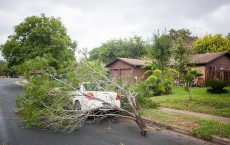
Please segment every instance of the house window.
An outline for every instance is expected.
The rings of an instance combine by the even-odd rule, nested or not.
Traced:
[[[214,66],[210,66],[209,69],[211,71],[215,71],[216,69],[216,67]]]

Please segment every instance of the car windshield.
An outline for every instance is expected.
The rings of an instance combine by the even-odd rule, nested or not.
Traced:
[[[103,91],[104,89],[100,86],[98,84],[90,83],[85,83],[83,84],[85,91]]]

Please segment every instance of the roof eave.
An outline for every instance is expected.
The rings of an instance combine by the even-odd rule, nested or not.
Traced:
[[[206,62],[204,63],[207,64],[223,56],[224,55],[228,54],[230,53],[226,51],[224,52],[218,56],[214,58],[209,60]]]
[[[115,59],[110,63],[106,64],[105,67],[108,67],[116,61],[119,60],[132,66],[136,66],[126,61],[121,58],[117,58]]]

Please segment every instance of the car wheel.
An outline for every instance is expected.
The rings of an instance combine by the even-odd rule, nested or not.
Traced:
[[[76,110],[81,110],[81,105],[79,101],[75,101],[74,108]]]

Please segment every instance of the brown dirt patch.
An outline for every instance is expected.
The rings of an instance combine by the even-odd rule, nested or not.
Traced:
[[[178,126],[178,127],[190,130],[191,131],[195,128],[201,127],[200,126],[200,124],[198,122],[186,119],[181,117],[174,116],[170,118],[171,122],[170,125]]]

